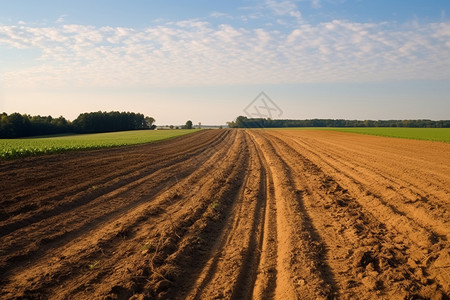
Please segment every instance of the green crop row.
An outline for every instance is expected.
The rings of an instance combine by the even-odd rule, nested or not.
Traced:
[[[21,146],[14,148],[4,148],[0,149],[0,159],[10,159],[22,157],[39,155],[60,153],[70,151],[93,149],[106,147],[108,146],[96,145],[72,146],[66,145],[68,146],[52,146],[30,147],[21,147]]]
[[[182,135],[195,132],[197,130],[159,130],[157,131],[143,130],[131,131],[107,133],[95,134],[70,135],[47,137],[12,139],[0,139],[0,159],[11,159],[29,156],[60,153],[70,151],[86,150],[140,144],[173,138]]]

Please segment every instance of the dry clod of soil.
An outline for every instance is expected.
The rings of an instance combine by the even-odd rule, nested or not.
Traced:
[[[335,132],[292,130],[205,130],[190,135],[151,144],[121,148],[70,153],[0,162],[0,299],[317,299],[448,299],[450,295],[450,144],[376,137]]]

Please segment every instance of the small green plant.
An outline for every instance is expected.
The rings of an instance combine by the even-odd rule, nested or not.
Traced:
[[[100,264],[100,261],[99,260],[95,260],[95,261],[88,265],[89,269],[93,270],[94,269],[98,268]]]
[[[139,250],[144,251],[149,251],[155,248],[155,247],[151,242],[148,242],[139,248],[141,249]]]
[[[218,201],[219,200],[216,200],[211,203],[211,207],[213,210],[217,210],[219,208],[220,204]]]

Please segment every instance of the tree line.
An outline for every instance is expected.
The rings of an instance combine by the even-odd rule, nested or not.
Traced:
[[[95,133],[121,131],[134,130],[155,129],[155,119],[151,117],[147,117],[139,113],[111,111],[113,112],[100,112],[82,113],[72,122],[63,117],[55,118],[48,116],[32,116],[27,114],[13,113],[9,115],[5,113],[0,114],[0,138],[15,138],[33,136],[72,133]]]
[[[436,121],[423,119],[415,120],[356,120],[334,119],[308,119],[304,120],[276,119],[276,120],[261,118],[248,118],[244,116],[239,116],[235,121],[227,122],[230,128],[270,128],[293,127],[400,127],[423,128],[450,128],[450,120],[444,120]]]

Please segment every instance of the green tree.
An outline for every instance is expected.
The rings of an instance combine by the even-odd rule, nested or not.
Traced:
[[[192,129],[192,126],[193,124],[191,120],[188,120],[186,123],[185,128],[188,129]]]
[[[75,132],[81,133],[109,132],[130,130],[149,129],[153,129],[157,126],[153,125],[155,119],[151,117],[145,117],[143,114],[126,112],[119,112],[115,111],[111,112],[103,112],[99,111],[99,112],[86,113],[80,114],[76,120],[74,120],[73,125]]]
[[[154,125],[155,119],[152,117],[145,117],[145,127],[150,129],[154,129],[157,127]]]

